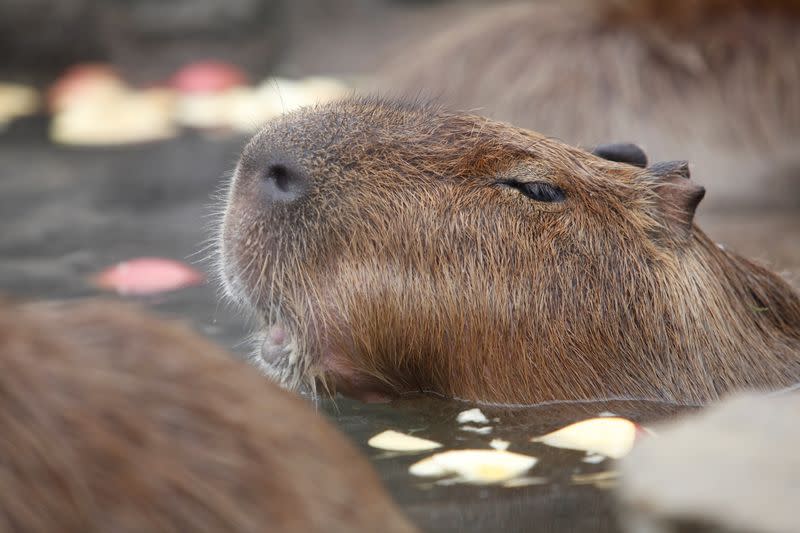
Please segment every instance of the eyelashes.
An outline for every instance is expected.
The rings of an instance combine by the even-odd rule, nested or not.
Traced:
[[[539,181],[527,182],[523,182],[515,180],[505,180],[497,182],[498,185],[515,189],[527,197],[535,201],[549,203],[554,203],[563,202],[566,198],[565,192],[560,188],[549,183]]]

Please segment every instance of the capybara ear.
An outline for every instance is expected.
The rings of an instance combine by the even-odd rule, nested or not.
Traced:
[[[641,168],[646,168],[648,161],[645,152],[637,145],[630,143],[613,143],[598,145],[592,150],[592,154],[607,160],[634,165]]]
[[[657,163],[648,167],[649,173],[655,180],[655,189],[657,193],[660,210],[668,227],[672,228],[680,237],[687,237],[691,232],[696,208],[705,195],[705,188],[691,181],[688,161],[669,161]]]

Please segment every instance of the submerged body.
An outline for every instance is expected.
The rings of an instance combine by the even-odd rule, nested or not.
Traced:
[[[680,161],[642,167],[642,156],[598,150],[606,159],[514,126],[427,105],[357,98],[289,114],[268,124],[245,148],[230,187],[220,238],[221,275],[230,295],[262,320],[264,334],[253,360],[286,387],[325,385],[365,399],[382,399],[420,390],[474,401],[514,403],[618,397],[650,398],[685,403],[704,403],[734,388],[778,388],[800,380],[800,299],[779,276],[714,244],[693,223],[694,210],[705,192],[689,179],[688,167]]]
[[[637,141],[656,159],[687,159],[692,161],[698,181],[709,188],[709,205],[718,208],[780,206],[797,209],[800,201],[800,158],[797,148],[800,137],[800,2],[790,0],[543,0],[488,7],[471,16],[455,20],[429,39],[418,40],[401,50],[378,77],[378,86],[395,94],[430,94],[457,108],[475,110],[497,119],[509,121],[577,145],[589,146],[610,140]]]
[[[149,316],[118,303],[102,302],[16,304],[0,299],[0,472],[0,532],[141,532],[388,531],[409,532],[414,530],[393,506],[370,466],[340,434],[301,400],[271,384],[252,369],[183,327]]]

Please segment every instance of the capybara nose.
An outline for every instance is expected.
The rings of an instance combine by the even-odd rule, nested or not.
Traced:
[[[298,165],[283,161],[272,161],[265,166],[260,176],[266,196],[272,201],[279,203],[290,203],[298,201],[306,195],[310,188],[310,180],[307,175]]]

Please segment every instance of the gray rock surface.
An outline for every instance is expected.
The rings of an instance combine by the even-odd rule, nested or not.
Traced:
[[[774,533],[800,532],[800,393],[770,396],[749,394],[731,398],[700,413],[655,429],[659,436],[642,442],[621,464],[621,481],[617,496],[622,505],[622,521],[628,531],[639,533],[701,532],[710,531]]]

